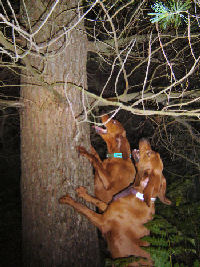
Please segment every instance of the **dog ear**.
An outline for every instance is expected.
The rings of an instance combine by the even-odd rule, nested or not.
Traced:
[[[156,188],[158,188],[158,184],[160,179],[159,175],[155,174],[152,170],[148,175],[149,176],[149,180],[148,183],[143,192],[144,194],[144,200],[149,207],[150,207],[151,202],[151,198],[154,197],[155,197],[155,193],[158,189]]]
[[[162,203],[169,205],[171,204],[171,201],[165,196],[166,192],[166,180],[162,173],[156,172],[154,169],[149,175],[149,181],[145,189],[144,190],[144,200],[149,207],[150,205],[152,196],[153,197],[158,197]]]
[[[117,135],[116,138],[117,147],[120,151],[121,149],[123,139],[122,135]]]
[[[169,205],[171,205],[171,201],[167,198],[166,199],[165,193],[166,195],[166,180],[164,176],[162,174],[161,182],[160,191],[159,189],[158,197],[162,203]]]
[[[131,156],[130,155],[128,152],[130,149],[129,145],[126,140],[126,136],[125,138],[123,135],[119,135],[116,137],[117,145],[118,149],[122,152],[123,158],[123,159],[127,159]]]

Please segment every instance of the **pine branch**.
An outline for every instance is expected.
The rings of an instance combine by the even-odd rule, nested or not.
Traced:
[[[178,28],[181,24],[182,22],[186,22],[187,24],[187,19],[188,9],[189,9],[191,5],[191,1],[190,0],[184,1],[180,1],[170,0],[167,6],[161,2],[156,2],[153,6],[152,4],[152,9],[156,12],[152,13],[148,13],[148,15],[153,16],[155,16],[149,20],[153,23],[159,23],[161,27],[161,28],[165,29],[173,24],[174,28]]]

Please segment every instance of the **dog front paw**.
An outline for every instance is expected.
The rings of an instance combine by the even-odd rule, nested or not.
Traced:
[[[67,204],[71,203],[72,199],[69,195],[66,195],[64,196],[59,199],[59,203],[62,204]]]
[[[90,146],[90,151],[92,155],[96,155],[97,152],[96,151],[94,147],[92,146]]]
[[[83,196],[87,195],[87,191],[83,186],[79,186],[81,187],[76,188],[76,191],[79,197],[83,197]]]
[[[85,148],[81,146],[78,146],[76,147],[78,151],[81,155],[89,154],[88,153]]]

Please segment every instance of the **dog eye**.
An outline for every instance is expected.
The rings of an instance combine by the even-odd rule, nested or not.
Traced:
[[[115,120],[112,121],[114,125],[115,124],[118,122]]]

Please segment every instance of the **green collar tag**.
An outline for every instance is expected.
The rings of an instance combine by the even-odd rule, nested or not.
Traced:
[[[111,154],[107,154],[107,158],[123,158],[123,154],[121,153],[109,153]],[[129,155],[130,157],[131,159],[131,154]]]

